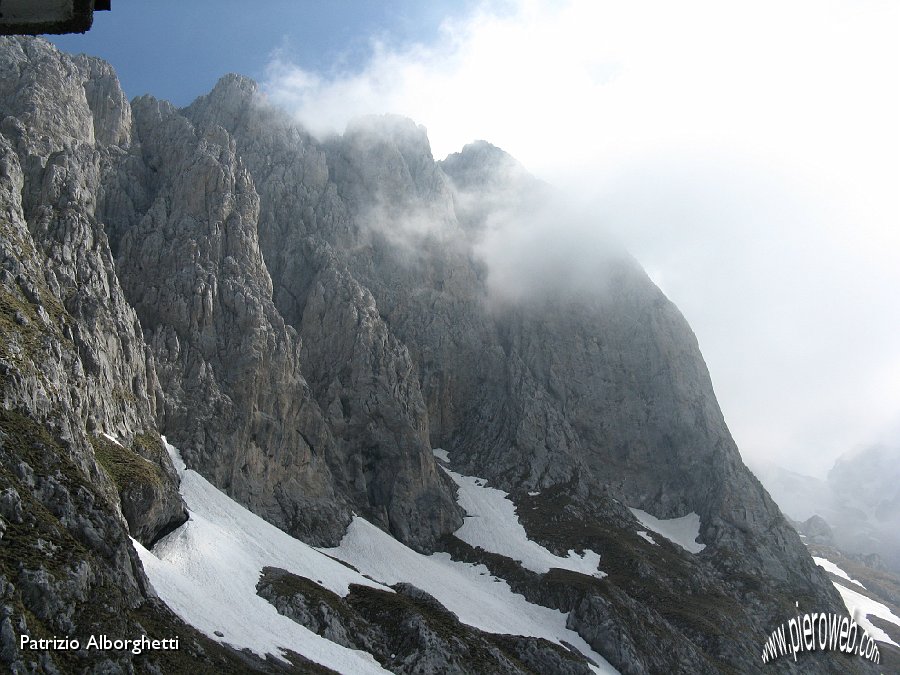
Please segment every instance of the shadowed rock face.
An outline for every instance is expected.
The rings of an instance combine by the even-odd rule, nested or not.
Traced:
[[[144,575],[133,563],[126,533],[148,543],[185,517],[170,460],[159,448],[159,432],[180,447],[189,466],[270,522],[312,544],[337,544],[355,511],[420,551],[457,547],[453,554],[488,564],[531,600],[570,612],[570,625],[624,672],[657,672],[673,654],[683,670],[754,669],[764,637],[794,613],[795,600],[816,611],[840,610],[840,601],[768,495],[745,468],[719,410],[696,340],[681,315],[629,256],[610,250],[597,259],[596,284],[574,290],[561,283],[511,299],[495,297],[479,245],[495,214],[524,219],[549,191],[500,150],[481,142],[436,163],[423,128],[397,116],[373,117],[352,124],[344,136],[317,142],[284,114],[260,102],[254,82],[232,74],[183,111],[147,95],[127,103],[109,66],[88,57],[67,57],[39,39],[0,41],[0,196],[3,206],[2,408],[39,425],[7,436],[24,439],[49,428],[53,457],[64,456],[95,494],[56,514],[66,532],[103,550],[108,583],[121,583],[131,608],[147,598]],[[436,466],[431,447],[449,449],[456,470],[485,477],[514,496],[529,534],[557,552],[592,547],[611,576],[603,581],[526,574],[514,561],[463,547],[449,535],[463,523],[452,484]],[[632,535],[638,527],[626,506],[641,508],[662,519],[699,513],[704,552],[695,556],[669,545],[656,552]],[[37,485],[6,451],[0,493],[5,519],[24,498],[48,503],[55,486]],[[63,611],[89,595],[90,582],[75,579],[57,594]],[[800,669],[844,671],[855,664],[815,660]],[[516,658],[542,660],[525,645],[507,645]]]
[[[319,542],[335,541],[349,513],[335,494],[325,457],[333,441],[300,371],[298,340],[272,305],[270,280],[258,246],[255,227],[260,200],[225,131],[214,128],[200,134],[168,104],[146,97],[134,101],[134,117],[141,159],[155,176],[156,190],[145,213],[134,218],[133,226],[118,230],[118,270],[129,297],[146,328],[147,341],[157,355],[163,400],[161,419],[163,428],[184,448],[187,460],[204,471],[222,488],[287,531]]]
[[[439,537],[462,524],[449,482],[438,472],[431,453],[429,420],[416,366],[407,346],[392,332],[371,292],[350,272],[342,253],[359,239],[359,223],[329,177],[326,155],[305,133],[286,122],[278,113],[252,106],[256,84],[237,76],[226,76],[212,93],[184,112],[198,129],[218,128],[219,122],[250,126],[252,137],[238,151],[261,197],[258,219],[259,245],[272,279],[274,303],[286,322],[298,332],[301,368],[330,431],[330,445],[325,457],[338,490],[361,513],[415,548],[430,548]],[[409,174],[401,152],[389,160],[388,183],[408,184]],[[406,120],[393,120],[416,143],[428,140]],[[381,188],[378,180],[359,180],[360,195],[370,195]],[[434,180],[447,184],[428,155]],[[318,232],[308,231],[307,221],[315,221]],[[372,196],[359,196],[368,203],[378,201]]]

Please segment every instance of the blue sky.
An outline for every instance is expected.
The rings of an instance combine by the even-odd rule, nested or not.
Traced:
[[[532,263],[582,252],[572,266],[590,269],[599,228],[619,237],[685,315],[699,339],[723,412],[746,459],[775,461],[801,472],[822,475],[840,454],[875,442],[900,443],[900,265],[900,41],[900,5],[894,0],[758,0],[741,3],[716,0],[476,0],[427,2],[271,1],[258,3],[190,0],[150,2],[114,0],[112,12],[97,14],[90,33],[53,39],[63,50],[103,56],[115,67],[128,96],[150,93],[182,106],[210,90],[221,75],[235,71],[258,80],[267,99],[290,110],[314,135],[341,132],[349,118],[366,113],[397,113],[426,126],[434,155],[440,158],[475,139],[486,139],[509,152],[535,174],[564,191],[579,216],[550,229],[519,223],[494,238],[496,249],[483,251],[490,268],[534,271]]]
[[[384,39],[399,48],[412,41],[432,41],[443,19],[457,12],[465,12],[472,2],[397,0],[382,2],[351,0],[269,0],[257,3],[234,0],[160,0],[153,2],[114,0],[111,12],[95,12],[93,29],[82,35],[50,36],[50,40],[66,52],[81,52],[107,59],[116,69],[128,97],[149,93],[181,106],[189,104],[196,96],[208,92],[223,73],[237,72],[259,80],[264,77],[265,68],[276,49],[305,69],[326,73],[337,67],[351,68],[368,58],[372,38]]]

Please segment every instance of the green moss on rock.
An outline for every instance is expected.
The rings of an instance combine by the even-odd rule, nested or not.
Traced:
[[[112,441],[101,435],[95,435],[90,438],[97,460],[113,481],[120,492],[144,485],[158,487],[162,485],[164,478],[160,467],[131,449]],[[141,435],[141,443],[152,448],[152,436],[146,435]]]

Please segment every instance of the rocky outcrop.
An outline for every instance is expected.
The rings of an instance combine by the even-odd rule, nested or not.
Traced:
[[[359,512],[417,549],[429,549],[440,536],[456,528],[463,522],[449,483],[438,471],[431,453],[428,417],[415,362],[406,346],[393,333],[372,293],[351,274],[337,253],[359,238],[380,239],[382,247],[392,248],[372,229],[363,231],[331,181],[325,153],[304,133],[270,110],[256,104],[256,84],[237,76],[226,76],[208,96],[199,98],[185,113],[200,129],[216,127],[220,121],[232,125],[229,130],[262,196],[259,217],[260,248],[275,282],[274,301],[287,322],[299,332],[302,368],[335,440],[328,462],[342,492]],[[360,198],[370,204],[382,186],[379,175],[359,182]],[[384,181],[402,194],[410,177],[402,173]],[[421,144],[423,132],[405,128],[409,121],[393,121],[408,132],[410,145]],[[405,166],[401,155],[384,161],[398,171]],[[434,167],[429,155],[434,181],[445,181]]]
[[[353,585],[346,599],[327,591],[311,581],[276,568],[266,568],[257,587],[258,593],[276,607],[280,613],[334,642],[373,654],[382,666],[394,673],[461,673],[483,672],[513,674],[536,672],[585,675],[591,671],[584,662],[560,647],[539,639],[488,634],[463,624],[430,595],[409,584],[396,584],[394,592]]]
[[[302,354],[309,367],[310,382],[338,442],[332,463],[333,471],[353,503],[361,505],[367,518],[386,527],[403,541],[430,545],[438,537],[462,524],[449,482],[438,471],[429,445],[427,412],[419,387],[416,369],[406,347],[393,336],[379,315],[373,296],[346,272],[328,266],[316,276],[309,290],[299,332],[304,336]]]
[[[4,107],[0,149],[3,165],[3,263],[5,308],[13,322],[5,324],[6,377],[2,396],[5,409],[26,411],[29,416],[58,427],[71,446],[74,463],[118,502],[113,480],[91,448],[99,434],[110,434],[131,444],[138,434],[155,431],[154,391],[157,386],[152,355],[144,343],[140,325],[119,284],[107,238],[95,217],[102,151],[94,144],[93,118],[82,83],[90,77],[77,64],[38,40],[8,41],[2,55],[4,72],[20,74],[18,78],[5,78],[0,98]],[[158,476],[158,509],[151,515],[135,511],[130,521],[143,540],[150,541],[171,523],[184,521],[184,509],[177,491],[177,479],[166,453],[154,453],[138,443],[128,452],[138,460],[152,464]],[[109,80],[104,86],[99,72],[96,86],[119,87],[111,72],[104,73]],[[57,98],[40,94],[46,86],[61,88]],[[119,459],[117,449],[108,455]]]
[[[831,527],[823,518],[817,515],[813,515],[808,519],[797,526],[798,532],[805,536],[807,540],[807,544],[830,546],[834,546],[834,539]]]
[[[272,286],[255,237],[259,197],[228,136],[220,127],[200,133],[170,105],[144,96],[134,102],[134,125],[139,144],[135,150],[154,176],[154,190],[146,212],[131,223],[110,223],[118,238],[118,269],[128,296],[147,331],[147,340],[156,356],[162,394],[160,417],[162,429],[184,448],[186,458],[230,494],[287,531],[320,543],[337,541],[350,514],[334,491],[326,459],[333,441],[300,370],[299,345],[295,331],[287,326],[271,302]]]
[[[112,673],[128,667],[132,657],[107,653],[73,654],[20,648],[19,635],[48,638],[58,635],[86,635],[99,629],[128,636],[154,627],[204,641],[154,598],[128,537],[148,543],[186,518],[174,470],[155,433],[153,393],[156,385],[153,362],[134,311],[124,299],[104,230],[96,219],[96,196],[104,153],[96,145],[94,122],[83,83],[96,76],[96,87],[119,91],[109,67],[89,71],[41,41],[5,39],[0,44],[0,242],[0,661],[12,672],[65,672],[77,667]],[[206,640],[209,654],[191,644],[179,658],[150,659],[149,666],[175,668],[178,660],[227,667],[240,659]],[[152,477],[152,487],[124,479],[136,470]],[[149,503],[137,494],[145,487],[150,490]]]
[[[216,672],[274,672],[282,670],[258,658],[227,649],[183,623],[154,596],[129,539],[129,535],[148,545],[187,518],[174,469],[160,442],[158,419],[163,402],[153,353],[121,286],[98,204],[126,213],[141,201],[151,183],[129,183],[118,167],[129,164],[131,110],[110,67],[94,59],[64,56],[42,40],[4,38],[0,40],[0,254],[0,663],[11,672],[132,672],[136,661],[149,672],[183,672],[198,668]],[[20,635],[41,639],[102,634],[117,636],[149,635],[180,639],[179,651],[136,656],[128,652],[21,649]],[[305,669],[305,659],[295,658],[298,668]]]

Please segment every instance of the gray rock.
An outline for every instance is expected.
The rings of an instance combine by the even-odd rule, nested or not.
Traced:
[[[807,543],[830,546],[834,545],[834,537],[830,526],[823,518],[817,515],[813,515],[808,519],[797,527],[797,530],[807,538]]]
[[[21,500],[17,491],[10,487],[0,491],[0,513],[6,520],[16,524],[23,522],[23,513]]]
[[[311,581],[275,568],[266,568],[257,587],[259,595],[271,602],[279,612],[322,636],[345,646],[370,652],[385,667],[394,673],[465,673],[480,672],[505,673],[545,672],[583,674],[590,672],[584,660],[544,640],[514,636],[494,636],[464,625],[432,596],[409,584],[394,585],[395,593],[353,585],[346,599],[323,589]]]
[[[316,543],[337,543],[349,519],[349,511],[334,490],[327,459],[334,442],[300,369],[299,346],[295,330],[287,326],[271,301],[272,286],[255,234],[260,200],[228,134],[218,126],[199,132],[169,104],[146,97],[134,101],[135,127],[142,159],[156,174],[156,192],[146,213],[119,237],[118,273],[124,280],[125,293],[139,314],[154,356],[162,394],[161,429],[183,449],[186,460],[232,496],[285,530]]]
[[[429,421],[414,360],[406,347],[393,333],[371,293],[355,279],[332,251],[331,244],[350,241],[357,227],[330,180],[326,157],[309,136],[258,104],[255,84],[237,76],[225,76],[209,95],[198,99],[185,113],[201,128],[216,128],[219,123],[229,124],[240,155],[244,158],[260,193],[259,242],[273,281],[275,303],[287,322],[298,331],[302,345],[301,366],[334,437],[334,449],[326,455],[338,489],[358,511],[416,549],[430,549],[441,535],[458,527],[462,519],[450,485],[438,471],[431,454]],[[446,180],[434,166],[423,130],[401,118],[383,120],[402,140],[403,150],[386,159],[381,154],[378,137],[361,125],[352,137],[364,152],[385,162],[371,178],[359,182],[361,200],[371,192],[444,189],[446,214],[452,209]],[[429,178],[412,178],[404,157],[416,162]],[[322,238],[313,243],[305,234],[321,218]]]

